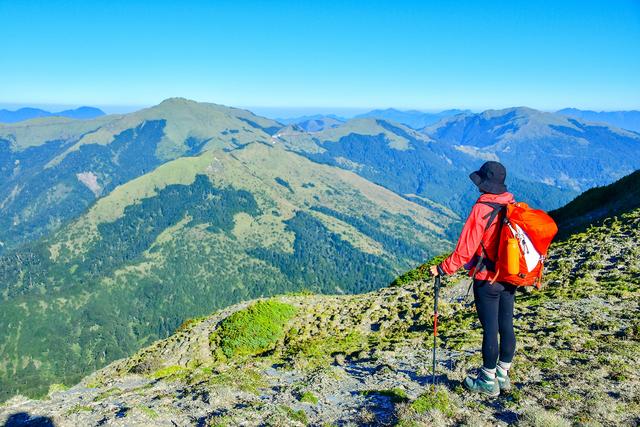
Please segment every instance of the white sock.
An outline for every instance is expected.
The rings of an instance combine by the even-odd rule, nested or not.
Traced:
[[[499,371],[502,376],[506,376],[508,373],[509,368],[510,370],[511,364],[512,363],[507,363],[505,362],[499,361],[497,365],[497,370]]]
[[[491,369],[484,367],[483,366],[482,370],[487,377],[491,379],[494,379],[496,376],[496,368]]]

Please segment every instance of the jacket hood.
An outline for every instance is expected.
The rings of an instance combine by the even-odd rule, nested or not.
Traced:
[[[499,194],[484,193],[478,198],[477,202],[491,202],[505,204],[512,203],[516,201],[512,193],[508,192],[504,192]]]

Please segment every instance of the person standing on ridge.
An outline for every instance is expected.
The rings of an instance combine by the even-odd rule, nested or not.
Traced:
[[[463,385],[470,391],[483,393],[493,397],[498,396],[501,390],[508,391],[510,387],[508,373],[515,353],[516,339],[513,324],[513,316],[516,286],[507,283],[491,282],[495,274],[495,261],[497,257],[501,224],[505,211],[502,207],[514,202],[514,198],[505,185],[506,169],[500,162],[488,161],[479,170],[470,174],[470,178],[482,193],[472,208],[461,233],[455,249],[451,255],[440,264],[430,268],[431,273],[435,276],[455,273],[463,265],[473,278],[473,290],[476,310],[483,330],[482,355],[484,363],[476,378],[468,376]]]

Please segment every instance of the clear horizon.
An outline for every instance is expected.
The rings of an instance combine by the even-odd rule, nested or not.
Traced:
[[[112,112],[125,112],[152,105],[173,96],[257,110],[362,111],[378,108],[413,109],[431,111],[454,108],[478,111],[524,105],[549,112],[568,107],[600,111],[640,109],[640,2],[630,0],[608,1],[472,2],[380,1],[300,4],[292,1],[211,2],[192,0],[180,4],[147,0],[96,2],[53,0],[46,2],[1,2],[3,58],[9,66],[0,67],[0,105],[96,106]]]
[[[447,110],[454,109],[466,109],[461,107],[447,107],[431,109],[420,108],[404,109],[391,106],[381,107],[351,107],[347,108],[341,107],[294,107],[242,106],[227,105],[230,107],[242,108],[261,116],[273,119],[286,119],[304,116],[321,115],[328,115],[332,114],[346,118],[351,118],[356,115],[378,109],[384,110],[390,108],[402,111],[415,110],[427,113],[436,113]],[[105,105],[95,104],[91,105],[83,104],[29,104],[7,103],[0,102],[0,110],[4,109],[12,111],[22,108],[37,108],[52,112],[58,112],[64,110],[82,107],[92,107],[99,108],[107,114],[124,114],[151,107],[158,104],[140,105]],[[483,109],[470,109],[472,112],[477,113],[493,109],[503,109],[499,108],[488,107]],[[555,112],[563,108],[576,108],[573,106],[566,106],[559,109],[540,109],[540,111]],[[608,110],[597,109],[591,111],[601,112],[624,111],[620,109]],[[526,105],[515,105],[505,108],[518,107],[530,107]],[[638,111],[639,109],[630,109],[625,111]],[[201,102],[215,102],[213,101],[198,101]]]

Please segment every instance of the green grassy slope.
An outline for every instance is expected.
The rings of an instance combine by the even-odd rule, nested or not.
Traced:
[[[597,224],[606,218],[626,212],[640,207],[640,169],[609,185],[593,188],[583,193],[563,207],[549,213],[558,224],[560,238],[565,237],[575,232],[584,230],[591,224]]]
[[[303,157],[271,145],[255,143],[233,151],[209,150],[199,156],[179,158],[119,187],[98,201],[84,214],[50,238],[8,252],[0,258],[1,295],[0,306],[0,388],[4,399],[15,393],[41,394],[52,381],[74,382],[87,373],[154,340],[168,335],[184,320],[245,299],[305,289],[326,293],[370,291],[388,283],[398,272],[450,247],[445,230],[459,218],[424,208],[342,169],[316,164]]]
[[[90,120],[77,120],[58,118],[42,118],[9,125],[0,125],[0,252],[18,244],[41,236],[81,214],[93,201],[110,193],[115,187],[152,170],[164,162],[183,156],[191,156],[211,148],[231,148],[255,141],[269,141],[271,133],[279,126],[276,122],[256,116],[244,110],[176,98],[167,100],[156,106],[129,114],[106,116]]]

